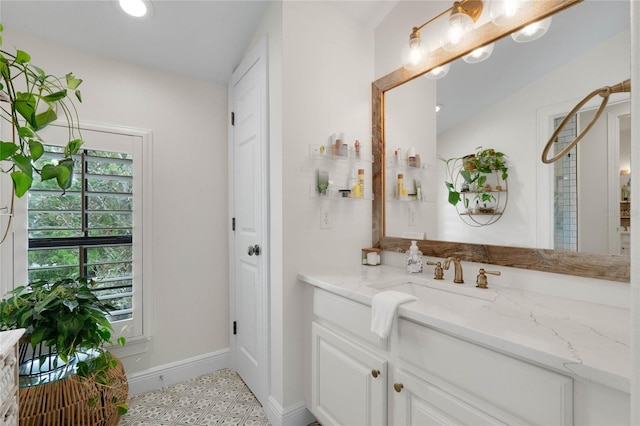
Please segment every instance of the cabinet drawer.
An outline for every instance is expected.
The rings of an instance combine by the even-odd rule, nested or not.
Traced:
[[[371,307],[319,289],[314,289],[314,314],[319,318],[355,336],[379,347],[386,347],[386,339],[382,339],[377,335],[371,331]]]
[[[413,365],[431,377],[436,377],[441,380],[463,390],[474,398],[520,419],[525,423],[538,424],[568,425],[573,424],[573,379],[431,329],[403,319],[399,322],[399,353],[401,359]]]

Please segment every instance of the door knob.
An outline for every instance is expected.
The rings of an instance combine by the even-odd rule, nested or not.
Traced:
[[[376,378],[380,375],[380,371],[375,369],[371,371],[372,376],[375,378]]]
[[[248,251],[248,255],[251,256],[255,254],[257,257],[260,253],[260,246],[257,244],[253,246],[249,246]]]
[[[400,392],[401,392],[403,388],[403,384],[399,383],[395,383],[394,386],[393,385],[395,391],[399,393]]]

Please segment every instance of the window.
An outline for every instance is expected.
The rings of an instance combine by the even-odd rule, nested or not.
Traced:
[[[62,195],[54,180],[36,183],[28,194],[28,247],[27,282],[41,280],[53,281],[64,278],[84,277],[94,279],[97,283],[95,295],[116,308],[111,313],[111,321],[125,320],[133,318],[133,255],[132,248],[133,226],[133,185],[134,175],[132,154],[108,151],[99,151],[83,149],[74,158],[74,179],[71,188]],[[41,160],[48,162],[62,157],[63,148],[47,146]]]
[[[143,284],[150,280],[151,233],[142,231],[151,228],[150,187],[150,133],[113,127],[91,126],[82,129],[84,144],[74,159],[74,178],[72,186],[63,194],[53,181],[37,182],[25,197],[16,200],[14,216],[14,234],[12,256],[13,282],[16,286],[42,279],[49,280],[80,276],[95,279],[95,295],[114,306],[110,319],[117,334],[131,338],[151,335],[144,318],[150,316],[144,302],[149,299],[149,289]],[[64,127],[50,126],[40,135],[48,144],[43,161],[60,158],[67,135]],[[8,249],[2,248],[2,263],[5,268]]]

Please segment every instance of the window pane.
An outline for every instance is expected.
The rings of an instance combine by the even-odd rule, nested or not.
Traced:
[[[39,280],[55,281],[60,279],[69,278],[76,278],[79,274],[79,248],[59,248],[57,249],[47,249],[29,250],[28,255],[28,282],[33,282]]]

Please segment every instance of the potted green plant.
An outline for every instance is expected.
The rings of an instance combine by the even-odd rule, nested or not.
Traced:
[[[21,350],[21,354],[33,354],[21,360],[21,374],[25,369],[29,371],[26,385],[45,383],[66,378],[73,374],[107,387],[113,385],[108,371],[117,366],[117,361],[104,345],[112,344],[112,325],[108,320],[108,316],[113,307],[99,300],[90,288],[95,285],[95,281],[80,278],[59,280],[53,283],[42,281],[19,287],[8,293],[7,298],[0,300],[0,330],[25,328],[25,338],[20,344],[25,346]],[[122,401],[110,401],[118,406],[119,415],[127,411],[126,399]],[[125,338],[121,337],[116,340],[121,345],[125,345]],[[37,372],[33,374],[33,364]],[[48,349],[43,351],[42,346]]]
[[[438,158],[446,164],[447,176],[445,183],[448,190],[448,202],[454,206],[464,199],[465,205],[465,210],[469,208],[470,198],[462,196],[462,193],[469,192],[475,193],[474,200],[483,205],[495,200],[492,190],[502,190],[499,184],[495,187],[492,187],[487,184],[487,179],[489,175],[496,174],[504,183],[508,178],[508,168],[507,159],[505,154],[494,149],[484,149],[478,146],[475,153],[461,157],[457,157],[446,159],[440,157]],[[458,175],[463,178],[460,188],[456,188],[457,177]]]
[[[0,142],[0,161],[6,161],[4,168],[0,168],[1,172],[10,174],[16,196],[21,198],[31,187],[34,179],[39,175],[42,180],[56,179],[57,184],[63,191],[70,186],[73,173],[73,161],[71,156],[75,154],[83,143],[78,124],[77,113],[74,102],[69,95],[73,93],[78,101],[82,102],[81,92],[77,89],[83,81],[69,72],[62,78],[47,74],[43,69],[32,64],[30,55],[26,52],[18,49],[13,53],[0,49],[0,117],[10,123],[12,130],[11,140]],[[43,140],[37,133],[56,120],[61,113],[64,118],[69,132],[69,138],[64,151],[64,158],[56,162],[45,163],[40,169],[34,164],[44,153]],[[4,28],[0,25],[0,34]],[[0,36],[0,47],[3,40]]]

